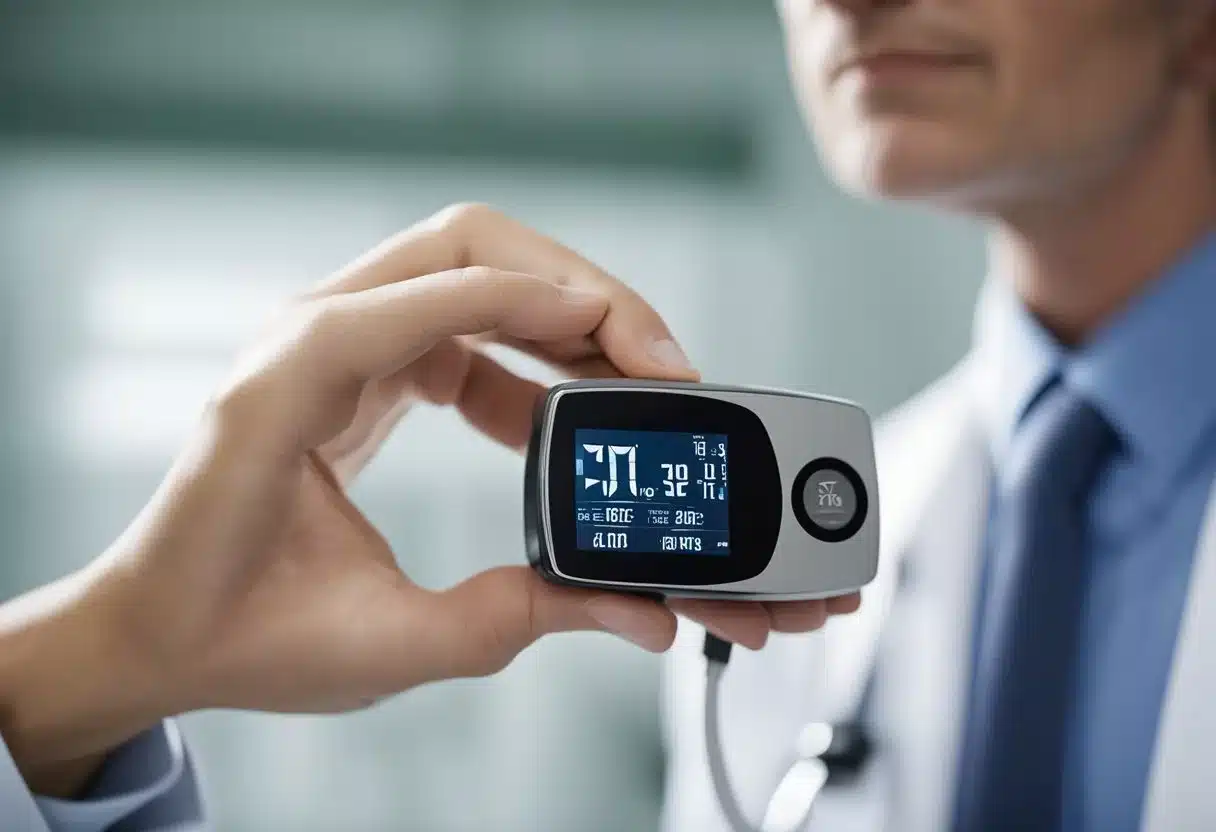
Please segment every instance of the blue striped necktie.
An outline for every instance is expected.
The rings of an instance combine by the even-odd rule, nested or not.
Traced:
[[[970,702],[961,745],[955,809],[954,832],[1052,832],[1062,825],[1065,740],[1076,679],[1081,617],[1087,572],[1084,560],[1084,537],[1089,499],[1099,472],[1117,446],[1116,434],[1096,409],[1060,382],[1048,390],[1019,427],[997,495],[990,538],[987,589],[981,609]]]

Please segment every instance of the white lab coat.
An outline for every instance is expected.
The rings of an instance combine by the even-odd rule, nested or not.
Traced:
[[[879,423],[876,431],[882,554],[878,578],[865,592],[860,613],[831,622],[821,635],[777,637],[758,654],[736,649],[723,680],[721,724],[729,771],[743,805],[757,824],[770,794],[792,760],[798,727],[807,719],[837,719],[851,714],[875,661],[878,681],[873,702],[879,753],[863,778],[846,788],[829,788],[820,798],[810,829],[838,832],[884,829],[893,832],[936,832],[948,828],[971,635],[971,612],[986,514],[991,462],[976,410],[982,391],[977,359],[973,354],[937,383]],[[1216,792],[1207,755],[1216,753],[1216,491],[1213,487],[1201,531],[1153,761],[1141,829],[1145,832],[1185,832],[1216,829]],[[669,655],[663,705],[669,746],[667,794],[663,832],[726,832],[710,787],[701,729],[704,674],[699,628],[682,624],[677,646]]]

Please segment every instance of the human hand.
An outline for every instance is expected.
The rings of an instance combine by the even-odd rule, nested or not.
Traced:
[[[800,631],[818,628],[830,612],[851,612],[858,598],[776,604],[673,601],[669,606],[630,596],[554,587],[525,566],[492,569],[441,592],[418,587],[400,570],[388,544],[350,501],[344,490],[413,401],[456,406],[472,425],[511,447],[524,447],[540,386],[510,373],[479,350],[478,339],[494,338],[554,363],[570,374],[696,379],[660,317],[634,293],[571,251],[481,206],[458,206],[389,240],[307,294],[247,353],[209,405],[196,432],[147,507],[106,554],[75,575],[0,609],[0,691],[4,737],[29,783],[44,783],[43,793],[70,793],[101,754],[166,715],[215,707],[294,712],[347,711],[432,680],[494,673],[541,635],[570,630],[611,630],[652,651],[666,650],[675,635],[675,611],[687,614],[733,642],[759,648],[771,630]]]

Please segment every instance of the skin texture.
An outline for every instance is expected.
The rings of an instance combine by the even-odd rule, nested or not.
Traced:
[[[1216,214],[1216,4],[1209,0],[785,0],[779,0],[793,85],[826,167],[844,189],[862,196],[915,202],[984,219],[990,231],[990,258],[997,275],[1014,283],[1026,306],[1065,344],[1081,343],[1210,229]]]
[[[389,545],[347,497],[345,489],[414,402],[455,406],[473,427],[514,448],[524,448],[540,386],[509,372],[477,349],[485,339],[509,342],[575,375],[623,375],[696,380],[660,317],[634,293],[571,251],[483,206],[459,204],[383,243],[294,303],[241,358],[152,500],[109,551],[78,573],[0,607],[0,731],[29,786],[45,795],[77,794],[109,750],[168,715],[215,707],[287,712],[335,712],[356,709],[430,681],[495,673],[544,634],[581,630],[612,631],[653,652],[666,650],[675,636],[677,610],[744,647],[760,648],[771,631],[800,632],[819,628],[829,614],[855,611],[859,596],[800,603],[657,602],[553,586],[524,566],[492,569],[438,593],[415,585],[400,569]]]
[[[1203,99],[1199,67],[1183,68],[1199,36],[1200,13],[1210,8],[1209,0],[1077,0],[1064,5],[1048,0],[929,0],[901,2],[781,0],[794,85],[828,166],[844,186],[862,193],[959,207],[971,213],[993,213],[1055,194],[1066,194],[1108,175],[1187,98]],[[938,60],[938,67],[892,69],[881,75],[842,67],[859,57],[908,52]]]

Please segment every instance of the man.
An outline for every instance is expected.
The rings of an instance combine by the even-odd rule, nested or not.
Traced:
[[[851,803],[891,829],[1198,829],[1216,825],[1216,790],[1206,789],[1203,753],[1216,735],[1207,705],[1216,693],[1216,656],[1203,640],[1216,600],[1216,546],[1203,527],[1216,463],[1214,280],[1216,17],[1209,0],[874,0],[788,0],[783,7],[794,77],[830,169],[851,189],[968,211],[992,222],[993,274],[971,359],[892,418],[879,439],[886,559],[865,611],[829,639],[833,707],[874,721],[882,754]],[[98,808],[140,830],[197,815],[186,758],[167,727],[139,733],[161,717],[212,704],[280,710],[350,708],[428,680],[495,670],[542,632],[608,628],[657,651],[670,645],[675,624],[667,608],[619,598],[575,596],[537,585],[525,572],[489,572],[448,593],[424,593],[395,571],[388,551],[341,492],[412,395],[457,404],[475,425],[517,446],[537,389],[486,360],[463,336],[490,330],[577,373],[695,377],[653,313],[633,295],[573,254],[482,209],[461,208],[409,232],[340,275],[244,363],[152,504],[106,557],[63,583],[2,609],[1,731],[17,764],[0,782],[31,828],[100,829]],[[780,697],[812,695],[791,680],[816,651],[794,640],[766,653],[738,652],[724,684],[725,725],[748,726]],[[680,723],[695,707],[699,676],[676,672],[669,829],[723,829],[694,738]],[[807,605],[680,605],[679,610],[733,641],[758,649],[772,631],[805,632],[856,606],[854,597]],[[752,812],[761,810],[772,762],[756,742],[733,766]],[[85,800],[32,803],[20,778],[37,790]],[[596,297],[558,296],[552,284],[592,287]],[[857,696],[878,653],[875,695]],[[87,810],[93,825],[67,825]]]
[[[889,418],[878,434],[884,554],[880,574],[858,616],[833,622],[827,632],[826,708],[831,719],[864,719],[878,751],[857,782],[823,794],[817,828],[836,830],[887,828],[901,832],[1035,830],[1172,832],[1216,828],[1216,800],[1206,755],[1216,744],[1216,647],[1209,637],[1216,623],[1216,187],[1216,5],[1208,0],[905,0],[786,0],[780,3],[795,86],[828,168],[843,186],[859,193],[920,202],[982,218],[990,229],[991,274],[975,322],[975,347],[957,369]],[[740,797],[756,819],[791,759],[796,724],[786,724],[783,745],[769,715],[796,702],[814,717],[806,690],[791,689],[792,664],[820,659],[819,644],[782,644],[780,654],[741,655],[724,679],[722,727]],[[668,695],[672,748],[665,828],[671,832],[721,830],[699,739],[701,662],[675,651]]]

